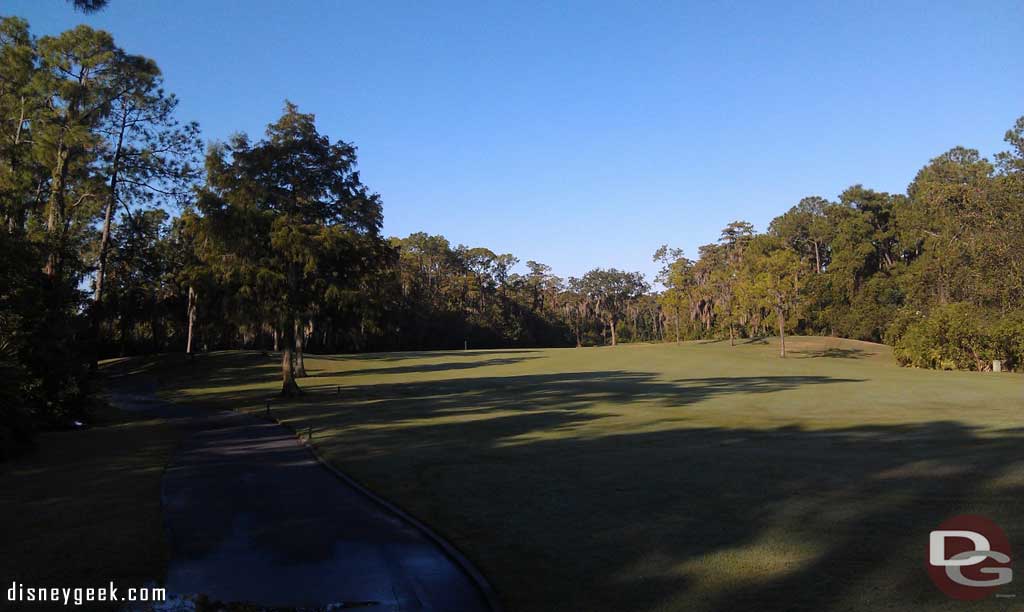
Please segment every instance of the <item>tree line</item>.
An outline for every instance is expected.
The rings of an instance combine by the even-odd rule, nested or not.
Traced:
[[[1024,116],[1004,135],[1009,148],[989,162],[976,150],[957,147],[933,159],[918,172],[905,194],[890,194],[855,185],[842,192],[837,201],[810,196],[771,221],[766,233],[756,235],[751,224],[739,221],[727,225],[716,243],[701,246],[696,260],[687,259],[680,251],[662,247],[654,256],[664,264],[659,277],[665,287],[658,300],[675,338],[759,336],[767,334],[773,319],[777,334],[830,335],[892,344],[897,359],[905,365],[930,368],[988,370],[997,359],[1007,368],[1020,368],[1024,359]]]
[[[382,236],[383,200],[360,179],[356,146],[319,133],[314,116],[286,101],[282,115],[256,139],[243,134],[204,147],[198,125],[178,118],[178,98],[166,91],[156,62],[124,51],[108,33],[82,25],[56,36],[34,37],[24,19],[0,19],[0,394],[0,449],[23,443],[36,426],[63,424],[88,410],[97,362],[106,357],[152,352],[248,348],[279,351],[283,395],[299,394],[306,352],[608,345],[627,342],[822,334],[889,342],[903,363],[923,367],[986,369],[994,358],[1018,368],[1024,352],[1024,117],[1005,135],[1010,148],[989,161],[972,149],[956,148],[928,162],[903,195],[852,186],[835,201],[806,197],[759,234],[745,221],[728,224],[718,241],[701,247],[693,260],[666,245],[656,251],[658,291],[638,272],[597,268],[577,278],[559,278],[548,265],[481,247],[453,245],[444,237],[418,233],[402,238]]]

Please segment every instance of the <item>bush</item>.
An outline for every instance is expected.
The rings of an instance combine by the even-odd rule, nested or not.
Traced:
[[[908,307],[905,307],[898,310],[883,334],[883,341],[890,346],[895,346],[905,335],[908,328],[916,323],[923,321],[926,317],[922,312]]]
[[[1020,370],[1024,365],[1024,313],[1017,313],[1002,319],[993,327],[993,341],[999,358],[1003,359],[1007,368],[1016,370]]]
[[[12,457],[31,445],[34,429],[32,417],[22,395],[23,372],[14,359],[8,343],[0,337],[0,389],[0,461]]]
[[[903,302],[903,297],[896,285],[894,279],[888,276],[875,276],[870,279],[854,297],[849,307],[838,322],[843,336],[875,342],[882,340],[884,333],[892,323],[895,308]]]
[[[63,427],[83,413],[89,393],[89,323],[82,308],[84,297],[74,277],[54,282],[42,273],[43,255],[31,242],[0,230],[0,313],[0,458],[8,457],[29,445],[34,428]]]
[[[0,404],[0,461],[13,457],[32,445],[34,430],[32,419],[21,406],[14,404]]]
[[[981,371],[991,370],[992,360],[1002,360],[1009,369],[1021,367],[1024,362],[1024,318],[1019,315],[999,317],[966,303],[957,303],[937,307],[926,315],[901,311],[887,330],[886,340],[894,345],[894,355],[901,364],[915,367],[939,369],[965,369]]]

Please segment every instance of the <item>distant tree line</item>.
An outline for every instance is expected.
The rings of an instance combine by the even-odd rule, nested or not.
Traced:
[[[902,363],[923,367],[986,369],[994,358],[1020,368],[1024,345],[1024,117],[1006,135],[1010,148],[990,162],[971,149],[956,148],[930,161],[904,194],[892,195],[854,185],[835,201],[807,197],[758,235],[750,223],[733,222],[692,260],[668,245],[656,251],[658,292],[637,272],[596,268],[578,278],[558,278],[547,265],[478,247],[451,244],[445,237],[416,233],[401,239],[382,236],[382,199],[360,180],[355,145],[319,134],[313,116],[286,102],[283,114],[257,141],[244,134],[204,148],[197,125],[177,119],[177,98],[164,90],[160,70],[152,60],[124,52],[107,33],[82,25],[56,36],[34,37],[22,18],[0,19],[0,403],[0,455],[24,441],[38,424],[59,425],[81,415],[89,406],[96,363],[106,357],[152,352],[249,348],[280,352],[282,394],[298,394],[308,352],[610,345],[627,342],[822,334],[889,342]]]
[[[757,235],[749,223],[734,222],[724,229],[718,242],[700,247],[698,260],[688,260],[680,251],[662,247],[654,256],[664,264],[659,279],[665,287],[658,299],[672,335],[678,338],[757,336],[768,334],[773,322],[780,337],[786,332],[835,336],[890,343],[901,364],[930,368],[987,370],[995,359],[1012,369],[1024,365],[1024,116],[1004,136],[1010,148],[990,162],[973,149],[957,147],[931,160],[917,175],[904,194],[881,193],[858,185],[846,189],[835,202],[819,197],[806,197],[784,214],[772,220],[766,233]]]

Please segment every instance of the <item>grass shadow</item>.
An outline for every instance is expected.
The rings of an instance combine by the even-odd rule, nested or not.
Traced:
[[[826,412],[833,396],[878,398],[883,388],[859,386],[863,378],[817,375],[696,376],[672,379],[654,372],[612,369],[492,376],[450,364],[401,364],[379,370],[401,374],[448,373],[444,378],[420,381],[356,380],[334,385],[316,376],[306,382],[307,396],[280,407],[279,417],[300,429],[314,427],[318,447],[336,465],[442,532],[479,564],[512,610],[690,610],[712,612],[752,609],[842,612],[862,609],[924,612],[962,609],[934,589],[923,570],[928,533],[949,516],[964,512],[984,514],[1005,528],[1012,543],[1024,537],[1024,517],[1016,501],[1024,491],[1024,432],[1006,428],[994,431],[954,419],[912,415],[917,422],[846,426],[800,426],[772,394],[814,388],[810,408]],[[243,389],[211,385],[200,401],[213,405],[261,404],[268,388]],[[764,411],[763,427],[729,424],[733,411]],[[885,397],[906,408],[904,388],[887,388]],[[483,350],[480,357],[519,359]],[[842,352],[833,356],[852,360],[864,355]],[[232,378],[225,373],[211,372],[212,379]],[[840,363],[819,370],[836,373]]]
[[[494,358],[481,360],[420,364],[416,365],[375,368],[349,369],[342,372],[332,371],[318,372],[310,375],[309,378],[322,377],[333,377],[342,376],[346,377],[365,374],[408,374],[437,372],[472,369],[484,367],[507,365],[512,365],[528,360],[542,358],[537,356],[528,357]]]
[[[825,358],[848,359],[859,359],[871,356],[873,354],[858,348],[825,348],[827,349],[811,350],[789,351],[795,356],[799,358]]]

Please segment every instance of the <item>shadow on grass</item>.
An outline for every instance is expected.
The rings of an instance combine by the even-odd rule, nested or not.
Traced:
[[[134,357],[116,360],[104,364],[101,371],[112,385],[123,390],[141,390],[152,391],[158,388],[163,390],[198,386],[204,389],[214,389],[254,384],[270,383],[281,379],[280,354],[251,351],[220,351],[209,353],[197,354],[190,358],[180,353]]]
[[[768,343],[767,337],[757,337],[755,338],[737,338],[733,341],[735,346],[756,344],[761,345],[767,345]],[[696,344],[702,345],[713,344],[721,344],[730,342],[729,338],[714,338],[696,341]]]
[[[936,422],[913,426],[853,427],[811,431],[792,426],[766,430],[722,427],[667,427],[659,431],[595,434],[590,427],[606,416],[579,410],[557,410],[541,398],[536,409],[444,423],[442,406],[422,415],[412,403],[391,410],[375,403],[354,408],[339,418],[335,408],[302,408],[296,419],[330,431],[322,445],[336,462],[450,536],[492,575],[513,610],[856,610],[863,609],[932,610],[957,609],[932,587],[923,570],[928,533],[949,516],[970,511],[991,517],[1019,542],[1024,527],[1014,502],[1022,492],[1021,480],[1000,485],[996,480],[1009,465],[1020,471],[1022,435],[979,436],[972,428],[956,422]],[[419,398],[420,407],[435,400]]]
[[[368,362],[381,361],[399,361],[409,359],[419,359],[439,357],[469,357],[492,356],[504,354],[521,354],[542,352],[542,349],[488,349],[483,350],[412,351],[398,352],[360,353],[333,355],[314,355],[320,359],[338,361],[364,361]]]
[[[385,422],[408,408],[395,402],[422,400],[415,410],[422,416],[449,413],[486,413],[497,408],[530,411],[548,408],[563,411],[585,408],[597,402],[628,405],[634,402],[647,402],[654,406],[669,408],[694,404],[718,395],[773,393],[803,386],[861,382],[861,379],[820,376],[752,376],[682,379],[671,381],[661,380],[653,373],[610,370],[527,375],[451,378],[418,382],[380,382],[356,384],[317,383],[321,375],[316,374],[299,380],[304,393],[299,400],[303,403],[340,405],[371,402],[375,404],[374,413],[363,416]],[[276,382],[279,376],[276,370],[251,366],[233,366],[218,369],[193,384],[202,388],[201,400],[204,405],[223,408],[244,405],[258,405],[275,398],[276,387],[239,389],[239,376],[234,370],[244,371],[244,382]],[[450,363],[402,367],[400,373],[455,371],[495,364],[483,362],[466,364]],[[398,372],[399,368],[358,370],[365,374]],[[178,385],[189,386],[189,380],[179,380]],[[346,373],[334,373],[323,376],[338,376]]]
[[[162,472],[181,434],[170,424],[155,418],[139,418],[81,430],[41,433],[37,450],[0,466],[0,547],[0,572],[10,588],[12,581],[29,585],[99,586],[113,581],[124,590],[162,579],[168,558],[160,509],[160,481]],[[21,606],[12,602],[9,609],[52,610],[68,607],[38,603]],[[86,605],[83,609],[112,609],[116,606]]]
[[[453,370],[462,370],[493,366],[510,365],[533,359],[542,358],[537,356],[528,357],[495,358],[471,361],[442,362],[443,363],[385,367],[381,368],[369,368],[322,372],[311,374],[308,378],[325,377],[352,376],[366,374],[403,374],[437,372]],[[317,359],[327,359],[322,356]]]
[[[660,380],[647,373],[606,371],[343,387],[341,397],[325,397],[287,412],[298,422],[326,432],[322,445],[338,464],[442,530],[470,553],[495,580],[513,609],[668,610],[940,610],[957,608],[932,586],[922,569],[928,533],[949,516],[970,510],[998,521],[1016,542],[1024,532],[1022,518],[1009,501],[1024,490],[1024,478],[998,483],[1008,465],[1021,470],[1024,436],[1010,431],[985,436],[963,423],[944,421],[912,425],[848,427],[809,431],[791,425],[767,430],[726,427],[687,427],[688,411],[714,396],[774,393],[808,385],[827,387],[860,381],[815,375]],[[663,416],[656,431],[626,431],[601,427],[643,409]]]
[[[806,386],[821,387],[821,393],[857,393],[857,379],[822,376],[753,376],[664,380],[650,373],[614,370],[351,385],[307,385],[301,402],[281,408],[278,416],[299,428],[314,427],[320,447],[338,466],[444,533],[479,564],[512,610],[816,610],[959,610],[958,605],[934,589],[924,571],[928,533],[949,516],[965,512],[983,514],[1001,524],[1012,542],[1024,541],[1024,516],[1017,501],[1024,492],[1024,431],[984,432],[956,421],[814,429],[699,426],[688,422],[709,398],[777,393]],[[260,402],[267,389],[241,391],[213,386],[201,402],[225,405]],[[978,566],[964,572],[979,580]],[[226,370],[211,377],[231,379]]]
[[[874,355],[861,349],[853,348],[826,348],[828,349],[812,350],[786,351],[800,358],[829,358],[852,359],[860,359]]]
[[[169,388],[199,386],[208,390],[277,382],[281,378],[280,354],[247,351],[243,352],[219,352],[197,355],[191,359],[179,354],[141,357],[112,362],[104,366],[104,373],[117,385],[141,386]],[[317,378],[384,374],[408,374],[466,370],[492,366],[513,365],[528,360],[541,359],[541,356],[524,356],[500,357],[505,353],[527,353],[540,351],[524,350],[520,351],[435,352],[415,354],[422,358],[429,356],[466,356],[483,354],[493,356],[489,359],[466,361],[453,361],[402,366],[374,367],[333,371],[318,371],[307,362],[308,376],[298,379],[303,390],[318,389]],[[309,354],[310,360],[373,362],[390,361],[375,354],[368,358],[363,355],[343,356],[326,356]],[[266,395],[266,390],[254,393],[228,394],[231,400]],[[221,400],[219,392],[213,391],[206,399]],[[394,360],[400,360],[408,357],[399,357]]]

